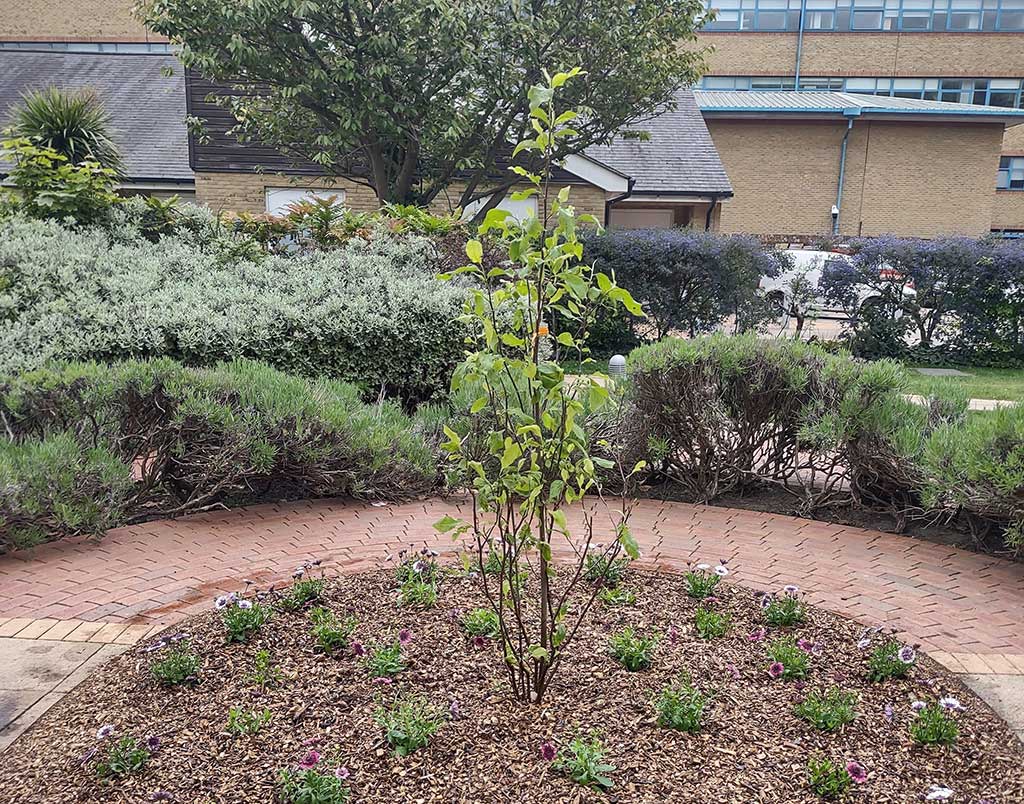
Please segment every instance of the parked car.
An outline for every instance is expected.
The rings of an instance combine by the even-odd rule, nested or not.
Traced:
[[[830,304],[820,295],[819,281],[826,266],[833,261],[850,262],[850,256],[844,252],[793,248],[786,250],[791,267],[774,277],[761,277],[760,288],[766,299],[778,313],[779,328],[785,331],[793,321],[798,335],[808,318],[845,322],[849,317],[849,311]],[[880,302],[881,296],[870,288],[864,288],[858,293],[857,306],[859,311],[871,304]],[[880,271],[881,278],[899,279],[899,274],[891,268],[883,266]],[[903,289],[904,294],[915,294],[913,286],[908,282]]]

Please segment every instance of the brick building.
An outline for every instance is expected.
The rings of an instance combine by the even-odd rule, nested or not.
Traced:
[[[874,234],[1024,233],[1024,31],[1024,0],[710,0],[719,11],[700,39],[714,48],[700,91],[680,93],[677,109],[642,125],[652,133],[649,141],[625,140],[592,150],[566,167],[560,179],[573,185],[576,205],[616,226],[688,225],[769,235]],[[64,4],[27,0],[0,11],[0,58],[37,60],[19,70],[0,70],[0,103],[17,95],[7,76],[15,74],[72,85],[82,63],[38,61],[41,55],[70,52],[95,59],[88,73],[112,75],[108,93],[119,80],[138,82],[146,71],[122,56],[170,59],[168,43],[146,31],[131,15],[131,0],[72,0]],[[328,176],[264,150],[215,138],[230,126],[205,99],[208,86],[192,76],[178,103],[197,115],[215,118],[213,145],[191,141],[186,158],[197,199],[219,209],[274,212],[306,192],[339,194],[354,209],[370,209],[376,202],[368,187]],[[137,95],[131,104],[114,100],[115,123],[128,113],[136,120],[151,113],[159,126],[135,126],[123,148],[148,151],[180,141],[182,126],[168,119],[166,103],[149,111]]]

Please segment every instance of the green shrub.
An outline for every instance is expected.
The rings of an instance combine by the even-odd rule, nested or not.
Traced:
[[[584,579],[590,583],[598,583],[610,587],[617,587],[623,578],[630,562],[628,558],[610,559],[606,556],[601,554],[587,554],[584,570]]]
[[[848,791],[852,784],[852,779],[848,771],[843,767],[824,757],[812,757],[808,762],[807,769],[808,783],[812,791],[821,798],[829,800],[835,800],[840,798]]]
[[[613,607],[618,606],[633,606],[636,602],[636,596],[632,591],[618,587],[606,587],[599,590],[598,597],[605,605]]]
[[[349,800],[349,792],[344,780],[337,775],[334,770],[320,770],[316,768],[291,767],[282,770],[278,778],[277,799],[284,804],[346,804]]]
[[[461,622],[464,629],[469,635],[497,639],[501,638],[500,622],[497,614],[493,609],[481,608],[467,612],[463,617]]]
[[[900,365],[890,362],[860,364],[843,354],[832,355],[812,345],[795,341],[719,335],[688,340],[671,338],[634,351],[629,358],[631,412],[624,435],[628,453],[643,456],[660,475],[680,484],[693,499],[707,500],[727,492],[765,482],[784,483],[800,491],[804,507],[810,510],[849,495],[850,471],[843,458],[848,445],[880,417],[879,409],[897,403],[906,378]]]
[[[67,430],[76,437],[58,442],[63,452],[53,460],[68,467],[65,487],[52,483],[61,473],[32,470],[37,484],[48,483],[69,501],[77,499],[72,482],[88,485],[89,473],[70,471],[76,463],[65,454],[76,440],[93,450],[77,464],[105,469],[104,479],[119,467],[102,449],[115,452],[124,477],[133,461],[140,481],[131,489],[129,501],[95,523],[98,531],[125,515],[124,508],[174,515],[215,504],[235,505],[270,499],[348,496],[395,499],[430,490],[437,483],[437,464],[431,449],[413,429],[410,419],[392,402],[366,406],[353,386],[334,381],[311,381],[286,375],[262,364],[242,360],[205,369],[191,369],[165,359],[153,361],[129,361],[111,366],[92,364],[59,365],[0,380],[0,410],[18,442],[28,445]],[[130,492],[115,484],[121,500]],[[50,453],[38,450],[40,461]]]
[[[916,660],[916,650],[890,637],[886,637],[873,647],[868,659],[868,679],[877,683],[893,678],[903,678],[909,673]]]
[[[376,235],[368,241],[357,237],[334,251],[284,256],[247,253],[246,244],[217,236],[206,242],[196,236],[145,239],[137,222],[126,223],[131,232],[116,236],[97,228],[73,232],[56,223],[12,217],[0,220],[0,273],[8,285],[0,294],[0,373],[10,373],[35,368],[50,360],[108,360],[166,356],[193,366],[208,366],[237,358],[257,359],[296,376],[339,379],[356,384],[365,398],[376,399],[381,392],[408,405],[446,392],[454,366],[462,357],[465,329],[459,319],[464,293],[460,285],[440,283],[435,279],[436,249],[428,239],[413,235]],[[221,259],[218,248],[242,249]]]
[[[271,607],[256,601],[244,599],[229,599],[221,610],[221,618],[226,631],[227,641],[245,643],[249,642],[262,627],[267,622],[273,617],[273,611]]]
[[[132,490],[129,465],[102,447],[83,448],[69,432],[55,432],[42,439],[16,444],[0,436],[0,553],[33,546],[57,537],[80,534],[99,535],[124,520]]]
[[[577,736],[564,748],[559,751],[553,763],[553,768],[569,777],[578,784],[600,790],[609,790],[614,784],[608,774],[616,769],[615,765],[608,763],[606,759],[606,751],[601,740],[593,733],[589,738]]]
[[[804,700],[798,703],[794,708],[794,712],[801,718],[809,722],[819,729],[825,731],[832,731],[852,721],[855,716],[855,707],[858,696],[854,693],[845,693],[837,688],[831,688],[826,692],[812,691],[808,693]]]
[[[309,603],[319,600],[323,592],[326,582],[324,578],[315,578],[303,577],[295,580],[287,590],[281,596],[277,602],[277,606],[284,611],[297,611]]]
[[[397,641],[386,645],[380,645],[371,650],[364,656],[363,661],[365,668],[372,678],[387,678],[392,677],[405,670],[407,665],[404,657],[401,642]]]
[[[783,637],[774,640],[768,644],[766,651],[772,662],[768,672],[773,676],[780,677],[787,681],[805,679],[809,670],[809,655],[797,643],[792,637]]]
[[[698,607],[695,616],[695,630],[700,638],[708,640],[724,636],[729,630],[731,623],[731,619],[728,615],[718,612],[711,608],[702,605]]]
[[[235,736],[244,736],[256,734],[268,723],[272,720],[272,712],[268,709],[247,711],[239,707],[230,707],[226,728],[227,732]]]
[[[316,607],[309,612],[309,618],[312,625],[312,633],[320,650],[326,654],[333,654],[349,646],[351,636],[355,629],[356,623],[355,619],[351,617],[341,620],[331,611],[322,607]]]
[[[934,703],[923,706],[917,710],[915,719],[909,724],[909,731],[916,742],[923,745],[933,744],[946,745],[953,745],[959,737],[959,728],[954,718],[938,703]]]

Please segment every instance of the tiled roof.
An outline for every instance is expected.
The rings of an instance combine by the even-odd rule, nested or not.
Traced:
[[[635,179],[634,194],[681,194],[688,195],[731,194],[732,188],[691,90],[680,90],[676,95],[675,108],[649,120],[635,124],[630,130],[649,132],[649,141],[619,137],[609,146],[595,146],[587,149],[586,155]]]
[[[840,114],[852,109],[857,114],[907,115],[933,115],[994,121],[999,119],[1024,123],[1024,110],[1000,107],[840,92],[796,91],[733,91],[697,90],[693,92],[697,105],[702,113],[807,113]]]
[[[9,123],[12,109],[20,103],[23,93],[53,85],[63,88],[92,88],[103,99],[105,107],[112,120],[112,137],[121,150],[128,179],[192,181],[194,175],[189,167],[183,68],[173,56],[163,54],[133,55],[0,50],[0,129]]]

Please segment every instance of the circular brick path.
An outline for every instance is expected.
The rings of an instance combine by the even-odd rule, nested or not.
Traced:
[[[346,572],[370,567],[404,547],[429,545],[451,552],[458,548],[431,528],[434,520],[465,507],[465,501],[439,499],[402,504],[378,505],[326,500],[263,506],[115,529],[101,541],[69,540],[0,558],[0,636],[131,643],[152,629],[179,620],[191,610],[207,606],[216,594],[238,588],[243,577],[265,584],[288,577],[297,562],[320,558],[328,568]],[[756,512],[646,500],[637,505],[631,522],[646,566],[681,570],[688,560],[728,560],[733,573],[729,580],[755,590],[774,590],[793,582],[805,590],[812,603],[870,624],[893,625],[955,671],[975,673],[1024,673],[1024,565],[895,535]]]

